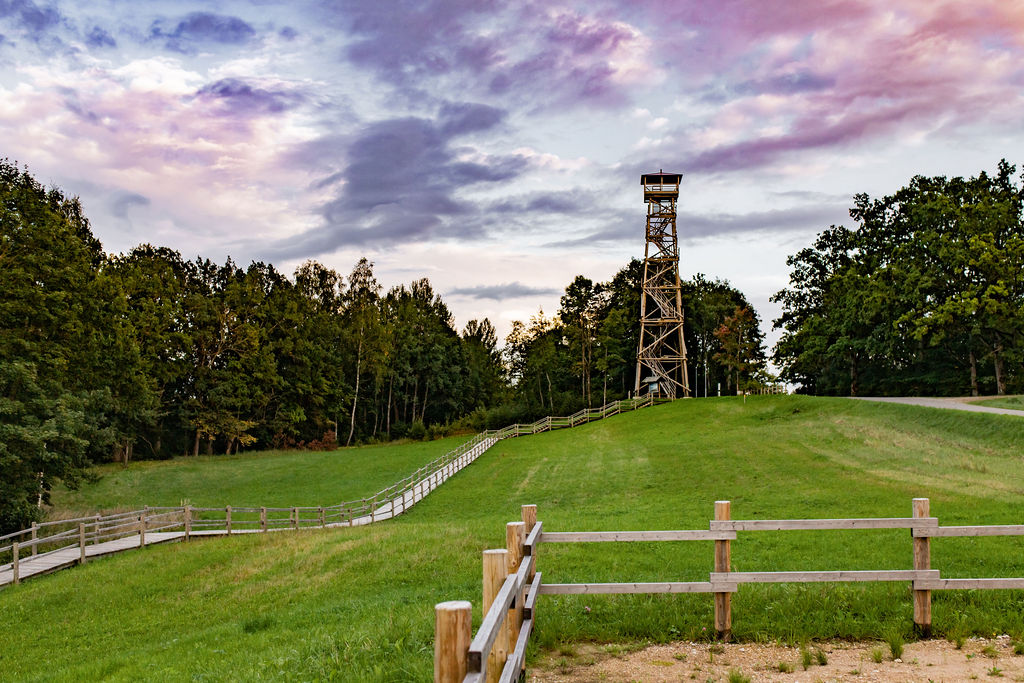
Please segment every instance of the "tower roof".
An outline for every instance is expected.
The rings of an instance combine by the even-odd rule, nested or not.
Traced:
[[[641,185],[654,185],[673,184],[678,185],[681,180],[682,174],[678,173],[668,173],[661,171],[655,173],[649,173],[641,175]]]

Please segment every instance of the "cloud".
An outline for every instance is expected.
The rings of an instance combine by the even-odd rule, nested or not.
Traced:
[[[59,27],[63,22],[63,17],[55,7],[41,6],[30,0],[0,0],[0,20],[5,20],[10,25],[37,43],[53,29]]]
[[[515,298],[558,294],[560,290],[556,288],[532,287],[519,282],[512,282],[504,284],[488,285],[481,285],[469,287],[460,287],[449,290],[446,295],[453,296],[463,296],[476,299],[488,299],[498,301]]]
[[[192,12],[181,19],[171,31],[166,30],[162,21],[156,21],[150,26],[150,39],[163,39],[168,50],[188,54],[194,51],[196,45],[212,44],[231,45],[240,45],[249,41],[255,34],[253,27],[242,19],[234,16],[216,14],[207,12]]]
[[[222,104],[222,113],[243,114],[276,114],[293,108],[304,102],[304,97],[298,93],[281,89],[272,89],[256,87],[240,79],[234,78],[227,78],[205,85],[196,92],[196,97],[202,100]]]
[[[133,207],[149,206],[151,203],[149,199],[141,194],[129,192],[121,192],[115,197],[111,203],[110,210],[115,217],[122,218],[127,218],[128,211]]]
[[[105,30],[98,26],[94,26],[86,36],[86,44],[91,47],[98,48],[115,48],[117,44],[113,37]]]
[[[412,4],[395,0],[382,0],[371,3],[352,0],[340,3],[323,3],[325,15],[353,38],[344,56],[358,66],[371,69],[413,100],[435,86],[456,87],[469,96],[500,98],[503,104],[533,109],[597,106],[621,106],[627,102],[630,88],[659,71],[645,62],[650,44],[638,30],[624,21],[608,18],[590,7],[585,10],[536,2],[506,5],[498,2],[459,0],[427,0]]]
[[[323,225],[276,245],[274,255],[290,258],[307,257],[332,252],[344,246],[387,245],[390,241],[443,239],[447,238],[478,239],[484,236],[481,221],[472,218],[479,209],[475,203],[458,195],[472,187],[511,180],[523,173],[529,164],[522,155],[467,155],[467,148],[452,145],[464,135],[493,130],[503,122],[504,112],[482,104],[456,103],[443,105],[437,118],[403,117],[372,122],[348,138],[330,137],[305,145],[292,156],[292,162],[320,164],[332,158],[345,160],[344,168],[331,170],[314,186],[322,188],[337,187],[337,194],[320,208]]]
[[[690,213],[684,212],[677,214],[678,239],[682,242],[722,236],[754,233],[775,234],[803,231],[818,231],[831,224],[841,222],[848,213],[847,205],[837,204],[810,205],[737,214],[717,213]],[[584,238],[545,245],[553,247],[577,246],[596,243],[635,242],[643,237],[642,224],[639,230],[635,221],[617,220],[600,230]]]

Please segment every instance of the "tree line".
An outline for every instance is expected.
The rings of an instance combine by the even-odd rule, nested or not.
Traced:
[[[25,170],[0,159],[0,461],[0,531],[21,528],[38,517],[58,479],[74,487],[93,463],[236,452],[243,448],[329,448],[378,440],[434,437],[458,429],[468,431],[567,413],[627,396],[634,386],[642,263],[634,259],[605,284],[577,276],[566,289],[556,314],[515,323],[502,350],[490,320],[471,320],[458,332],[451,311],[425,278],[384,291],[365,257],[345,276],[313,260],[303,264],[289,277],[262,261],[242,267],[232,261],[188,260],[175,250],[144,244],[122,254],[105,254],[77,199],[41,185]],[[699,385],[732,387],[753,377],[764,358],[755,313],[742,294],[723,281],[698,277],[685,283],[687,338]],[[741,312],[751,320],[747,351],[736,351],[727,321]]]
[[[773,356],[784,378],[808,393],[842,395],[954,395],[1024,391],[1024,190],[1013,166],[1002,159],[994,176],[983,171],[973,178],[917,176],[895,193],[875,200],[864,194],[856,195],[850,213],[856,227],[833,226],[819,234],[813,244],[789,258],[790,286],[773,296],[784,310],[774,327],[784,330]]]

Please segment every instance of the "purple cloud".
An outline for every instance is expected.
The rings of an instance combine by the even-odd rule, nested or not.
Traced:
[[[154,22],[150,29],[150,39],[164,39],[166,48],[175,52],[192,53],[196,44],[207,44],[238,45],[246,43],[255,35],[255,31],[251,25],[237,17],[206,12],[192,12],[179,21],[172,31],[165,30],[161,21]]]
[[[473,162],[460,158],[452,144],[463,135],[494,129],[504,118],[504,112],[485,105],[460,103],[444,105],[437,120],[414,117],[389,119],[371,123],[349,139],[327,138],[303,147],[292,160],[319,165],[332,158],[345,158],[345,168],[331,171],[315,184],[321,188],[340,185],[339,194],[320,209],[325,225],[276,246],[275,256],[292,257],[318,256],[341,247],[398,240],[457,237],[471,239],[482,237],[480,221],[472,218],[479,208],[472,202],[456,196],[463,188],[511,180],[524,173],[528,161],[519,155],[475,156]]]
[[[113,37],[105,30],[98,26],[94,26],[85,37],[87,45],[94,48],[115,48],[117,44]]]
[[[0,19],[6,19],[15,27],[25,32],[34,40],[38,41],[43,33],[62,24],[62,18],[59,12],[53,7],[42,7],[31,0],[0,0]]]
[[[511,282],[497,285],[480,285],[469,287],[460,287],[449,290],[446,295],[455,296],[463,296],[476,299],[488,299],[498,301],[515,298],[558,294],[560,290],[556,288],[533,287],[519,282]]]
[[[409,98],[421,97],[422,90],[449,77],[457,77],[460,89],[478,96],[501,97],[505,101],[533,109],[570,106],[605,105],[617,106],[626,103],[630,77],[623,71],[642,58],[644,50],[636,34],[627,24],[563,6],[537,3],[510,6],[503,3],[439,0],[411,4],[393,0],[373,2],[324,3],[325,14],[355,39],[345,51],[345,58],[358,65],[374,70],[386,80],[401,87]]]
[[[241,79],[227,78],[205,85],[194,94],[199,99],[222,104],[222,113],[243,114],[277,114],[293,108],[303,102],[303,96],[297,93],[278,89],[269,89],[254,87]]]

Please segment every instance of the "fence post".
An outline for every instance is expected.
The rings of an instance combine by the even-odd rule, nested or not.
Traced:
[[[508,574],[508,551],[504,549],[483,550],[483,615],[486,616],[506,579]],[[501,672],[507,658],[509,649],[509,621],[507,616],[498,631],[497,636],[490,651],[486,668],[486,681],[490,683],[499,681]]]
[[[299,530],[299,514],[298,507],[293,507],[292,511],[293,519],[293,530]]]
[[[225,520],[227,535],[230,536],[232,532],[232,507],[229,505],[225,507]]]
[[[719,638],[728,641],[731,637],[731,594],[727,592],[715,592],[715,603],[714,618],[716,631]],[[730,540],[715,540],[714,572],[730,572],[731,556]],[[730,501],[715,501],[715,521],[729,521],[731,517]]]
[[[320,527],[325,527],[325,516],[324,509],[321,505],[318,509]]]
[[[262,532],[267,532],[268,527],[267,524],[267,511],[265,506],[261,507],[260,516],[260,524]]]
[[[101,516],[96,514],[94,524],[94,540],[93,545],[100,543],[100,526]]]
[[[12,579],[14,584],[19,584],[20,580],[19,569],[19,549],[20,544],[17,542],[12,542]]]
[[[34,557],[37,553],[37,537],[38,523],[32,522],[31,528],[32,554]]]
[[[931,637],[931,590],[914,590],[914,625],[923,638]],[[930,570],[930,537],[914,537],[913,542],[913,557],[915,570]],[[929,498],[914,498],[912,504],[914,518],[923,518],[929,516]]]
[[[145,506],[139,517],[139,545],[142,549],[145,545],[145,534],[147,522],[148,506]]]
[[[521,514],[524,525],[524,539],[529,536],[537,522],[537,506],[534,504],[521,506]],[[536,558],[534,558],[532,567],[528,578],[532,582],[535,576],[536,570]],[[536,545],[532,551],[536,556],[537,550]]]
[[[85,523],[79,523],[79,535],[80,557],[79,564],[84,564],[86,561]]]
[[[525,522],[511,522],[506,524],[506,544],[508,552],[509,562],[508,575],[514,574],[519,570],[523,557],[523,545],[525,541]],[[510,622],[509,633],[509,650],[513,651],[518,640],[523,618],[523,603],[525,592],[525,586],[516,593],[514,601],[510,608],[508,618]]]
[[[437,604],[435,608],[435,636],[434,683],[462,683],[467,671],[468,650],[472,637],[472,610],[470,601],[450,601]]]

